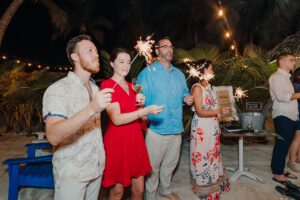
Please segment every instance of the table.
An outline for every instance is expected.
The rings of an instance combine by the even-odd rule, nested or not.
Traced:
[[[256,133],[250,132],[236,133],[232,132],[228,132],[224,130],[222,130],[222,136],[225,137],[237,137],[239,138],[238,143],[238,169],[236,169],[231,167],[227,167],[225,168],[229,171],[233,171],[234,173],[230,178],[230,182],[235,182],[239,177],[244,176],[245,176],[251,179],[260,183],[265,183],[263,179],[254,174],[249,172],[247,168],[246,170],[244,167],[243,144],[244,137],[267,137],[274,136],[274,133],[266,132],[265,131]]]

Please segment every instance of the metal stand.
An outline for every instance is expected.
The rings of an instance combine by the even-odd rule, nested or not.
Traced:
[[[230,171],[234,171],[234,173],[230,178],[230,182],[234,182],[241,176],[245,176],[251,179],[260,183],[265,183],[264,180],[257,176],[247,171],[249,170],[244,168],[243,157],[243,137],[239,137],[238,147],[239,149],[238,153],[239,155],[239,165],[237,170],[234,168],[230,167],[226,167],[227,170]]]

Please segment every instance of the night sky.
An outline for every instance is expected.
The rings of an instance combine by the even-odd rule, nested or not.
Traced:
[[[161,36],[170,36],[175,46],[186,49],[190,49],[195,47],[195,33],[197,33],[197,43],[211,43],[219,46],[221,49],[226,50],[230,44],[224,40],[224,25],[221,20],[216,18],[218,6],[217,1],[205,0],[153,0],[149,1],[135,0],[111,0],[107,1],[99,0],[52,0],[63,10],[68,14],[71,26],[69,31],[65,36],[61,36],[54,40],[50,39],[55,31],[51,23],[51,19],[46,8],[39,4],[35,4],[30,0],[25,0],[14,16],[7,29],[0,52],[22,59],[27,59],[50,65],[68,64],[65,54],[65,47],[68,40],[72,37],[80,32],[80,24],[85,24],[87,33],[92,35],[96,45],[100,49],[104,49],[109,52],[116,47],[125,47],[133,50],[136,40],[141,36],[145,36],[155,33],[154,39]],[[234,4],[240,1],[223,0],[223,5],[227,10],[227,16],[231,25],[238,43],[251,41],[246,36],[248,29],[244,28],[240,23],[246,17],[237,13]],[[0,0],[0,14],[1,16],[12,0]],[[292,30],[284,32],[286,35],[297,32],[300,28],[299,20],[295,20],[297,23]],[[256,39],[262,41],[267,38],[260,38],[254,35],[251,40],[254,44]],[[254,32],[261,32],[258,25],[257,31],[253,28]],[[193,24],[195,20],[193,19],[197,19],[197,23]],[[272,47],[273,43],[268,48]]]
[[[103,36],[102,41],[94,40],[99,49],[104,49],[110,52],[114,48],[120,46],[128,48],[132,50],[135,43],[139,36],[147,36],[154,32],[156,37],[173,35],[178,39],[174,40],[176,47],[188,48],[192,46],[189,39],[185,36],[186,32],[186,23],[182,15],[186,15],[187,10],[181,8],[188,6],[186,3],[177,4],[170,0],[164,1],[160,5],[158,0],[149,1],[141,1],[115,0],[107,1],[91,0],[87,2],[92,5],[85,5],[90,14],[86,20],[86,24],[91,23],[95,23],[91,19],[93,18],[102,20],[101,16],[110,23],[110,27],[100,26],[97,27]],[[78,0],[63,0],[65,1],[53,0],[58,6],[70,14],[70,19],[73,20],[72,29],[66,36],[62,36],[55,40],[50,39],[55,31],[51,23],[51,19],[46,8],[41,5],[32,3],[30,0],[25,0],[14,16],[7,29],[4,37],[1,52],[23,59],[34,60],[38,62],[52,65],[61,64],[68,64],[65,54],[65,47],[68,40],[73,36],[79,34],[79,29],[81,17],[80,15],[85,12],[80,5],[77,5]],[[0,0],[0,14],[2,14],[11,2],[11,0]],[[168,22],[175,19],[174,16],[178,18],[176,27]],[[138,3],[135,8],[132,4],[134,2]],[[219,33],[215,33],[212,37],[216,37]],[[207,15],[204,11],[202,15]],[[207,4],[203,3],[204,8]]]

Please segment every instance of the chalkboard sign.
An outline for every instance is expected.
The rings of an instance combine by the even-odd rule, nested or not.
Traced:
[[[261,110],[262,108],[262,103],[260,102],[246,102],[246,109],[249,110]]]

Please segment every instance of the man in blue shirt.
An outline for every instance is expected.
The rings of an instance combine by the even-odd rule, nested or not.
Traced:
[[[157,61],[143,70],[138,76],[137,81],[143,87],[142,92],[146,97],[145,106],[153,104],[165,106],[164,107],[163,111],[157,115],[148,115],[148,119],[150,124],[146,137],[146,143],[152,168],[152,172],[148,177],[145,184],[146,186],[146,190],[145,194],[146,200],[157,200],[156,196],[159,183],[160,181],[160,188],[159,192],[161,196],[165,197],[171,200],[181,200],[178,196],[172,192],[171,180],[173,172],[177,165],[179,159],[181,143],[181,132],[183,132],[182,113],[182,107],[183,101],[190,106],[193,102],[193,97],[189,96],[189,91],[187,87],[184,74],[178,69],[171,64],[173,57],[173,50],[174,48],[169,38],[163,38],[159,40],[155,46],[155,51],[158,57]]]

